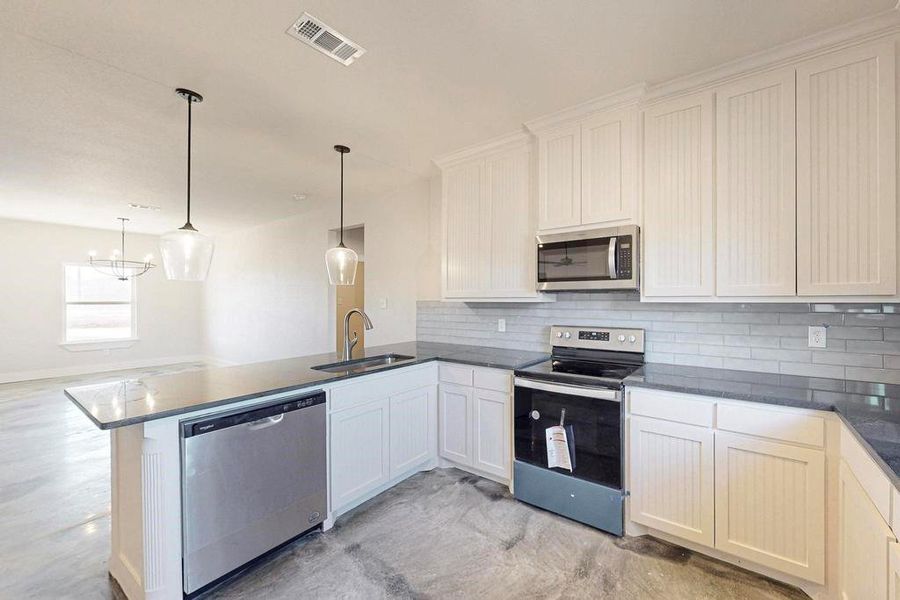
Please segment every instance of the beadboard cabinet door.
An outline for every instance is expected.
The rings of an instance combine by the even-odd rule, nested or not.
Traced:
[[[713,96],[711,91],[662,102],[646,109],[644,113],[644,199],[642,239],[643,247],[643,296],[712,296],[714,291],[713,120]]]
[[[389,402],[386,397],[354,408],[331,414],[331,490],[332,506],[335,510],[347,505],[389,481],[390,477],[390,439]]]
[[[709,547],[714,546],[714,435],[712,429],[650,418],[630,417],[630,452],[631,520],[653,528]]]
[[[797,211],[798,295],[888,295],[897,292],[896,150],[895,145],[895,48],[892,40],[834,52],[799,64],[797,70]]]
[[[484,161],[476,161],[451,168],[445,171],[442,178],[443,192],[443,222],[444,232],[443,271],[443,296],[449,298],[485,295],[490,286],[490,264],[487,258],[490,245],[490,231],[489,206],[483,193]]]
[[[839,485],[839,542],[840,554],[839,595],[842,600],[884,599],[888,597],[889,583],[890,545],[895,539],[891,530],[843,459],[840,464]]]
[[[474,456],[473,467],[505,479],[511,479],[510,441],[510,407],[511,399],[509,393],[500,391],[475,388],[473,392],[474,412]]]
[[[485,291],[489,296],[504,297],[517,297],[534,295],[536,286],[536,257],[534,212],[531,188],[531,151],[527,146],[489,157],[485,160],[484,173],[485,182],[484,191],[489,212],[489,254],[485,254],[481,260],[490,260],[489,289]]]
[[[549,132],[541,133],[538,137],[539,173],[538,214],[538,229],[542,230],[581,225],[581,129],[579,123]]]
[[[716,548],[723,551],[810,581],[824,584],[825,568],[825,456],[823,451],[740,435],[717,431],[715,444],[716,476]]]
[[[473,466],[473,453],[472,424],[474,419],[473,414],[473,388],[455,384],[441,383],[439,389],[439,455],[444,458],[468,466]]]
[[[637,185],[637,110],[631,108],[600,113],[581,123],[581,159],[582,163],[581,224],[585,225],[633,219],[636,211]]]
[[[716,233],[717,261],[716,292],[718,296],[794,296],[796,292],[795,255],[796,194],[795,187],[795,73],[792,67],[745,78],[716,90]]]

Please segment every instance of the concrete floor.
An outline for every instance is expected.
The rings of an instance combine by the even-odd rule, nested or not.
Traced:
[[[451,468],[417,475],[339,519],[332,532],[311,534],[206,595],[215,599],[284,598],[496,598],[747,599],[783,599],[806,598],[800,591],[725,564],[649,538],[619,539],[515,501],[504,487]],[[161,372],[156,369],[0,385],[0,599],[44,598],[113,599],[118,593],[105,571],[109,549],[109,434],[96,429],[62,394],[62,388],[78,383]],[[195,363],[164,368],[167,372],[199,368]]]

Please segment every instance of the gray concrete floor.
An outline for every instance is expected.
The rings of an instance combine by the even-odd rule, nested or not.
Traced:
[[[450,468],[416,475],[339,519],[333,531],[314,534],[292,544],[206,595],[215,599],[284,598],[472,598],[773,599],[806,598],[801,592],[765,578],[651,538],[616,538],[515,501],[504,487]],[[109,549],[109,435],[97,429],[62,395],[62,388],[76,383],[198,368],[195,363],[164,368],[0,385],[0,599],[49,598],[107,599],[118,595],[105,570]]]

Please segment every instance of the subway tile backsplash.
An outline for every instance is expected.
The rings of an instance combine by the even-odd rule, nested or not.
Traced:
[[[560,293],[555,303],[466,303],[419,301],[417,313],[418,340],[544,351],[549,351],[549,327],[553,324],[642,328],[646,330],[646,361],[652,362],[758,371],[815,377],[842,378],[900,384],[900,304],[825,303],[813,304],[730,303],[726,304],[641,302],[634,293]],[[812,349],[807,347],[807,327],[811,325],[827,325],[827,349]],[[506,332],[497,332],[498,318],[506,318]]]

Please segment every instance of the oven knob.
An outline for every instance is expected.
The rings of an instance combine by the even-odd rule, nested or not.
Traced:
[[[565,339],[567,339],[571,338],[571,333],[569,332],[565,332],[564,335]]]
[[[539,411],[535,410],[532,410],[530,414],[531,418],[536,421],[540,419],[540,415]]]
[[[624,343],[626,339],[626,337],[625,336],[620,334],[617,338],[617,339],[620,343]]]
[[[632,335],[628,337],[629,341],[632,344],[636,342],[636,336]]]
[[[561,331],[558,331],[556,335],[557,338],[562,338],[563,334]]]

